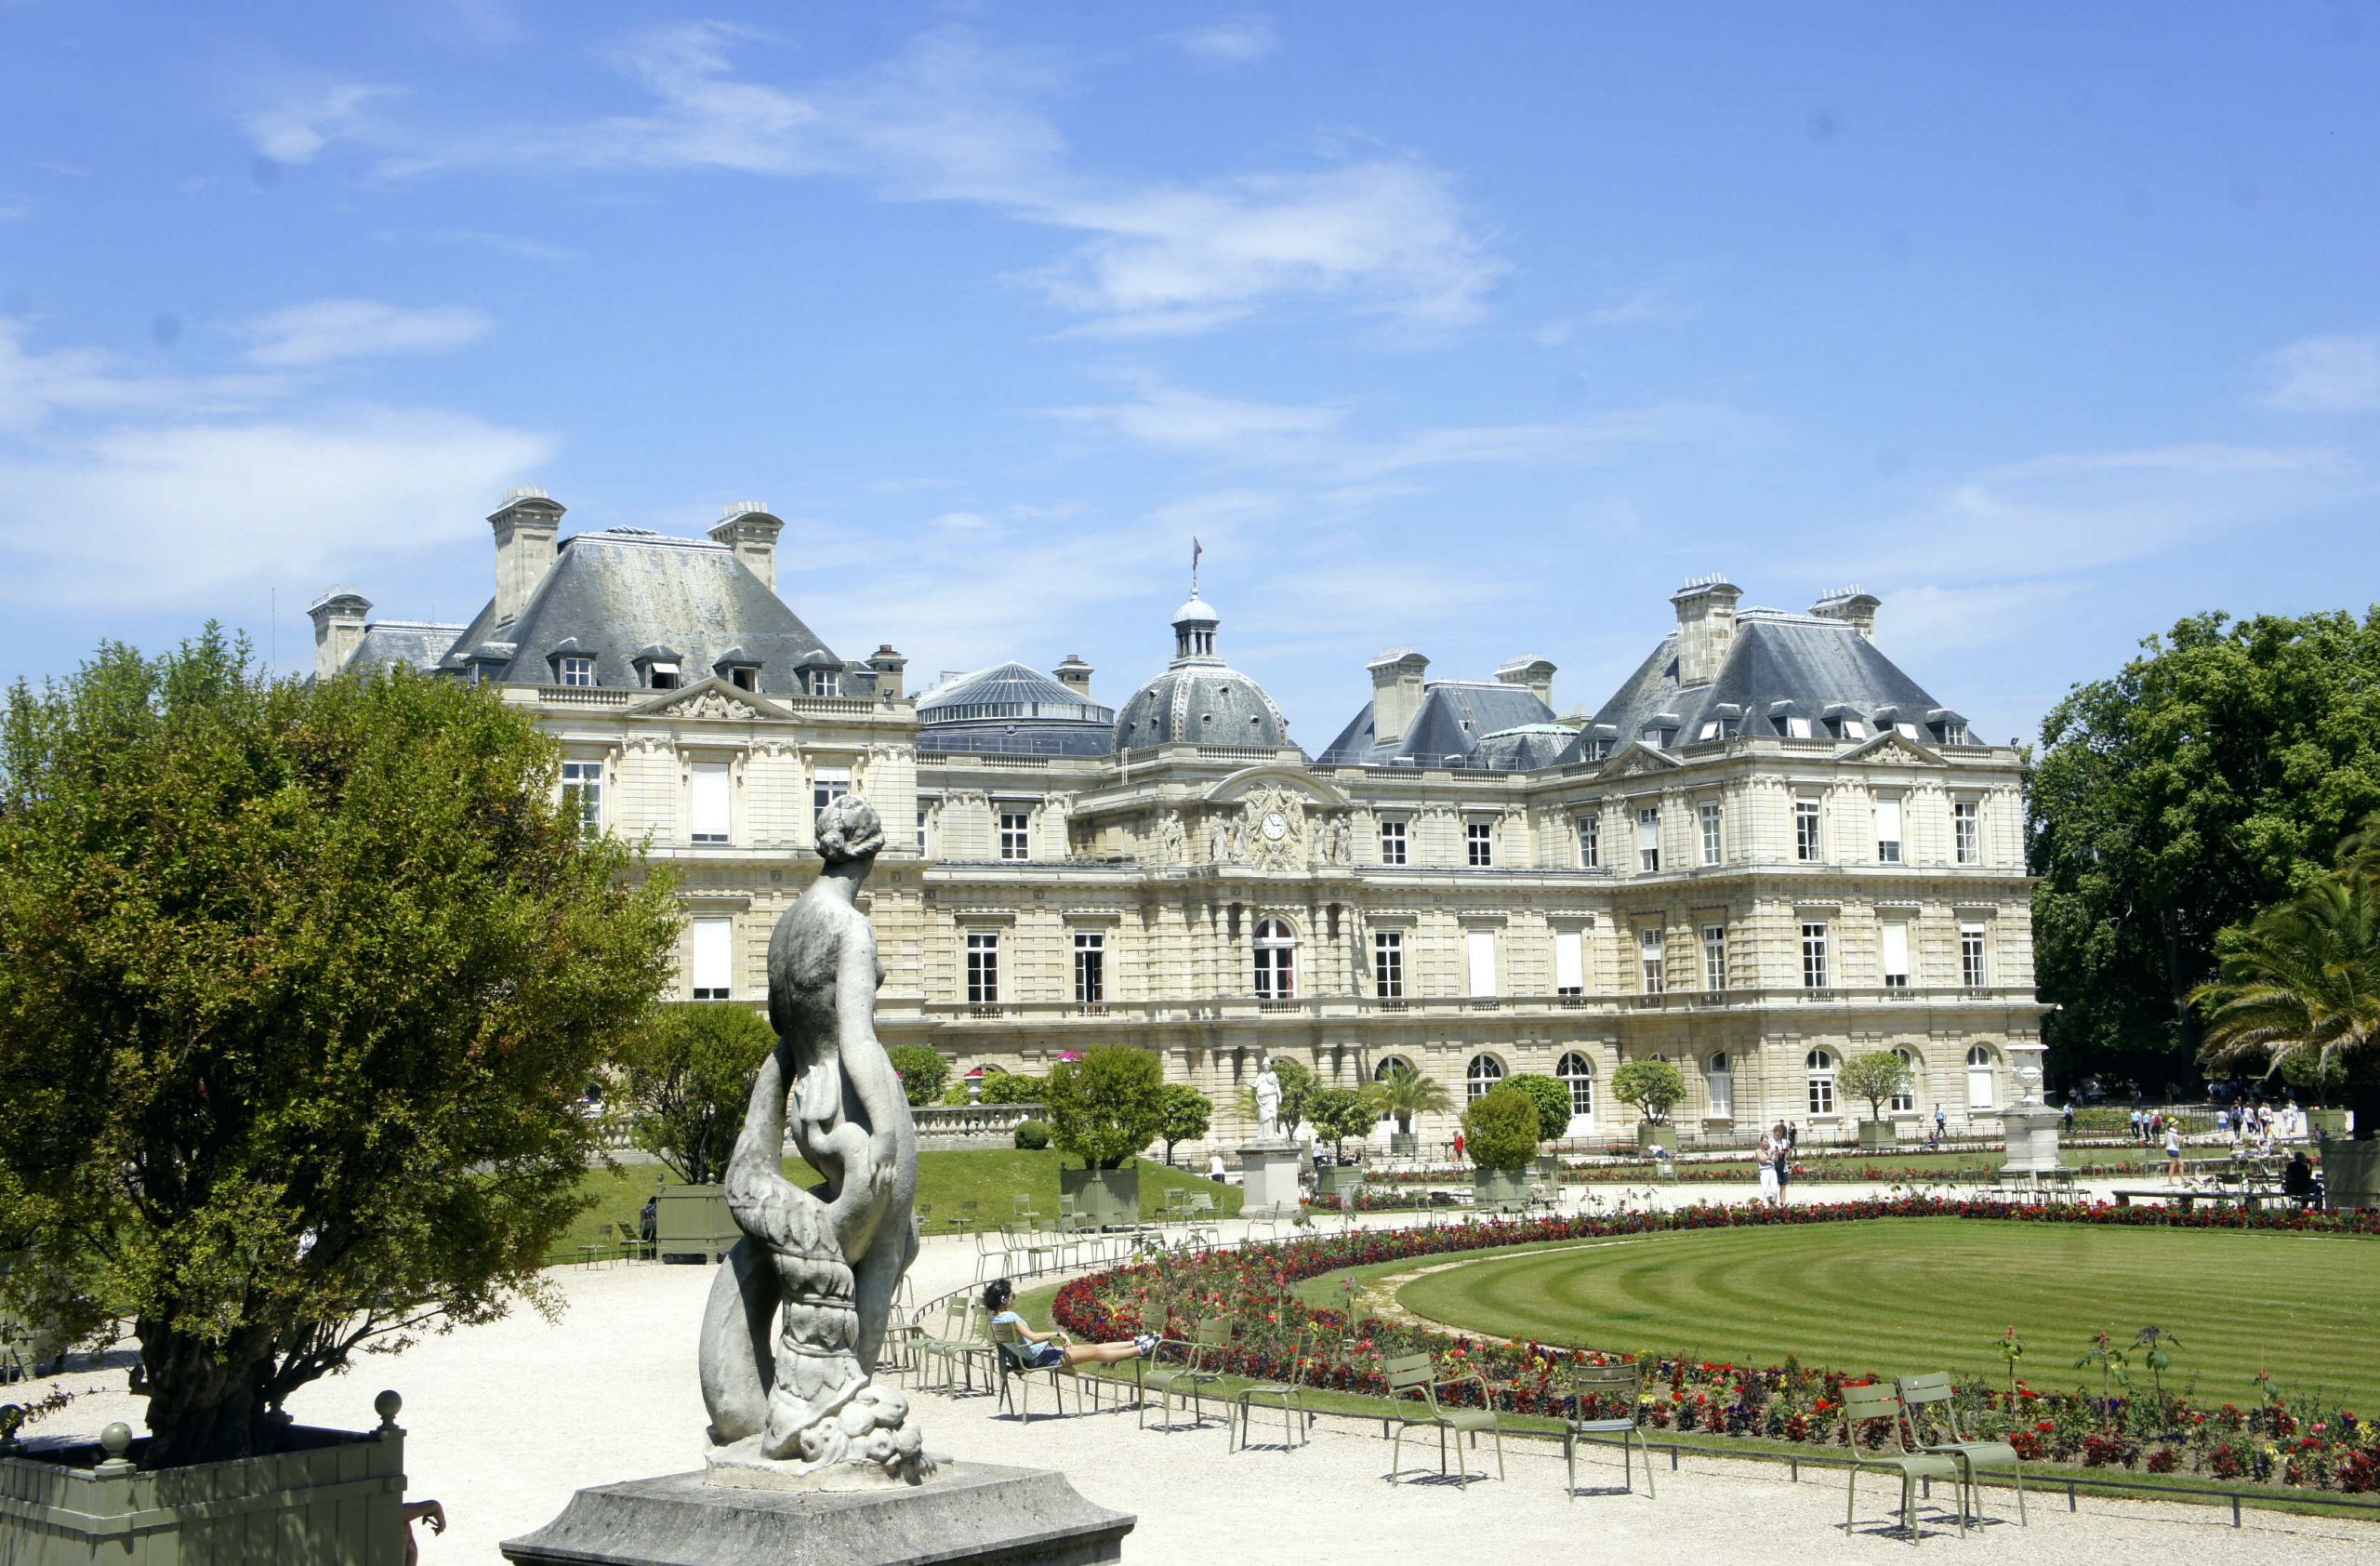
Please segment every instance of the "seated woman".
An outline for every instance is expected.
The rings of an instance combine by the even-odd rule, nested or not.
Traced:
[[[1024,1369],[1039,1369],[1087,1363],[1115,1364],[1151,1355],[1159,1340],[1155,1334],[1144,1334],[1130,1341],[1080,1346],[1063,1341],[1063,1334],[1036,1332],[1011,1307],[1014,1295],[1012,1282],[1003,1277],[989,1283],[982,1299],[995,1325],[1014,1325],[1025,1347],[1018,1356]]]

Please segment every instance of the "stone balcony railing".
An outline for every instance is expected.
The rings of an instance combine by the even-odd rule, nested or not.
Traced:
[[[1978,1008],[2033,1007],[2037,1002],[2030,987],[1806,988],[1786,987],[1598,994],[1527,994],[1492,997],[1451,996],[1386,998],[1338,995],[1289,999],[1231,995],[1193,1000],[1111,1001],[1088,1006],[1071,1001],[1007,1001],[993,1006],[931,1001],[915,1009],[887,1002],[883,1015],[918,1016],[945,1025],[995,1022],[1047,1027],[1091,1024],[1292,1020],[1355,1020],[1391,1014],[1405,1018],[1452,1018],[1488,1010],[1523,1017],[1580,1012],[1698,1014],[1789,1008],[1856,1011],[1890,1006]]]
[[[1047,1119],[1042,1105],[1029,1104],[974,1104],[960,1106],[933,1106],[912,1108],[911,1114],[920,1139],[977,1136],[1007,1137],[1025,1120]]]

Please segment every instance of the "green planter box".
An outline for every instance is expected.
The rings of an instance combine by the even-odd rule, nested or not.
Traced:
[[[2332,1208],[2380,1208],[2380,1140],[2347,1141],[2326,1136],[2320,1139],[2320,1147],[2326,1196]]]
[[[294,1450],[229,1462],[143,1473],[126,1464],[112,1473],[103,1450],[93,1442],[28,1442],[23,1453],[0,1458],[0,1550],[11,1566],[398,1566],[403,1559],[403,1433],[391,1426],[371,1435],[295,1427],[284,1433]]]
[[[1530,1180],[1527,1172],[1475,1170],[1474,1179],[1474,1208],[1484,1212],[1516,1211],[1526,1207],[1530,1196]]]
[[[1140,1175],[1137,1163],[1122,1169],[1102,1170],[1060,1167],[1059,1183],[1061,1195],[1072,1199],[1084,1223],[1100,1228],[1136,1226],[1140,1218]]]
[[[1360,1189],[1363,1184],[1363,1172],[1360,1166],[1349,1164],[1321,1167],[1316,1170],[1316,1191],[1319,1196],[1335,1197],[1344,1190]]]
[[[1637,1128],[1637,1144],[1640,1150],[1648,1152],[1657,1147],[1674,1156],[1676,1146],[1676,1131],[1674,1126],[1667,1122],[1640,1121]]]
[[[1864,1149],[1891,1148],[1897,1143],[1897,1130],[1894,1122],[1883,1121],[1861,1121],[1858,1127],[1858,1146]]]
[[[712,1263],[722,1258],[742,1237],[729,1210],[723,1186],[709,1184],[696,1186],[663,1183],[656,1196],[655,1253],[664,1261],[683,1259]]]
[[[2312,1108],[2306,1113],[2309,1129],[2319,1136],[2331,1136],[2345,1137],[2348,1130],[2347,1110],[2334,1108]]]
[[[1389,1151],[1392,1157],[1409,1158],[1419,1157],[1419,1138],[1417,1134],[1404,1133],[1391,1133],[1389,1139]]]

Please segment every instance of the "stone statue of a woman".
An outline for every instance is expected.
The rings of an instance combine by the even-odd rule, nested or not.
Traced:
[[[770,1017],[780,1042],[760,1069],[725,1179],[728,1205],[744,1236],[719,1270],[706,1311],[699,1370],[715,1447],[711,1470],[738,1469],[735,1482],[844,1485],[918,1480],[932,1469],[905,1396],[871,1382],[898,1281],[916,1255],[917,1135],[898,1078],[873,1029],[873,997],[883,977],[874,934],[853,898],[883,841],[879,817],[863,799],[847,793],[823,808],[816,821],[823,872],[777,922],[769,949]],[[807,1191],[784,1177],[780,1161],[789,1135],[790,1143],[825,1178]]]

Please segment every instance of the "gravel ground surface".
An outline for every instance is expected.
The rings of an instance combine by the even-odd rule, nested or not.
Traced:
[[[1515,1559],[1589,1546],[1594,1556],[1739,1557],[1750,1535],[1761,1552],[1806,1560],[1911,1559],[1905,1537],[1884,1534],[1898,1494],[1881,1475],[1862,1480],[1859,1533],[1844,1537],[1842,1474],[1807,1470],[1798,1485],[1778,1466],[1696,1457],[1659,1473],[1659,1498],[1616,1493],[1618,1461],[1602,1452],[1581,1466],[1582,1495],[1566,1503],[1558,1447],[1532,1441],[1507,1442],[1508,1480],[1496,1481],[1491,1449],[1470,1453],[1468,1490],[1438,1479],[1435,1441],[1407,1440],[1400,1483],[1386,1483],[1390,1447],[1367,1427],[1325,1420],[1309,1446],[1228,1453],[1223,1427],[1139,1431],[1129,1411],[1069,1414],[1020,1427],[989,1399],[919,1394],[930,1448],[959,1459],[1060,1468],[1088,1499],[1140,1518],[1125,1556],[1141,1566],[1212,1566],[1217,1560],[1294,1565],[1476,1559],[1483,1544]],[[304,1388],[292,1409],[304,1423],[367,1429],[374,1395],[390,1386],[403,1394],[410,1496],[441,1498],[454,1521],[446,1536],[421,1539],[423,1566],[495,1566],[499,1541],[543,1525],[577,1487],[698,1468],[705,1417],[695,1380],[694,1336],[710,1269],[639,1264],[557,1270],[568,1308],[551,1324],[533,1313],[423,1342],[401,1357],[369,1357],[350,1374]],[[2052,1566],[2212,1556],[2230,1565],[2380,1561],[2380,1524],[2253,1512],[2235,1533],[2225,1509],[2087,1498],[2069,1515],[2062,1495],[2036,1497],[2030,1529],[2014,1525],[2012,1496],[1986,1490],[1990,1523],[1958,1542],[1949,1511],[1929,1511],[1925,1546],[1966,1561]],[[143,1404],[125,1392],[125,1355],[59,1379],[84,1396],[31,1433],[90,1432],[119,1417],[139,1426]],[[969,1282],[976,1266],[972,1241],[929,1241],[913,1278],[920,1299]],[[1696,1188],[1680,1200],[1744,1200],[1748,1189]],[[1868,1193],[1836,1187],[1830,1201]]]

